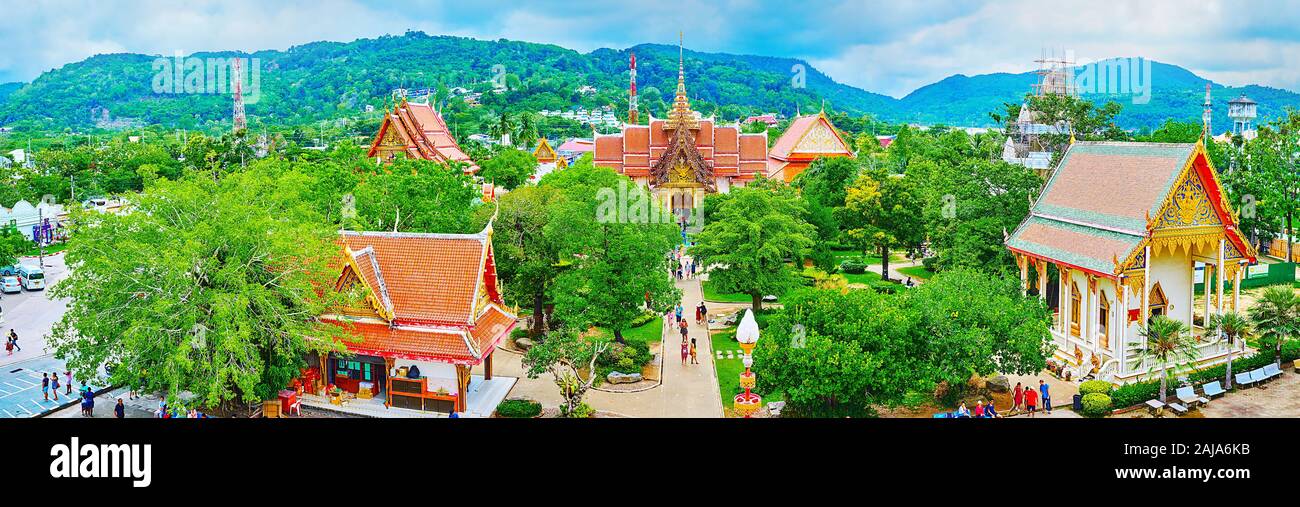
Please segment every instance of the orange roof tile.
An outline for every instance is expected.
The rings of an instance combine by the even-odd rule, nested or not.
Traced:
[[[430,234],[344,231],[341,238],[362,267],[360,275],[377,295],[391,306],[391,313],[397,321],[469,324],[473,305],[480,285],[486,251],[490,244],[485,231],[478,234]]]

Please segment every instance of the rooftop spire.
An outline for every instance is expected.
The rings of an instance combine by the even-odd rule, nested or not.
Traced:
[[[665,128],[674,128],[680,125],[684,125],[688,128],[695,128],[697,124],[694,113],[690,108],[688,97],[687,99],[684,77],[684,45],[682,32],[679,32],[679,73],[677,87],[672,109],[665,124]]]

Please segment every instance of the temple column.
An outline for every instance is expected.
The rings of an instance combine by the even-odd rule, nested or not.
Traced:
[[[1037,275],[1037,279],[1036,281],[1038,289],[1038,295],[1040,300],[1045,301],[1046,273],[1046,263],[1043,261],[1035,261],[1035,268]]]
[[[457,398],[455,410],[458,412],[464,412],[467,407],[467,401],[466,397],[470,373],[469,367],[464,365],[457,364],[455,367],[457,375]]]
[[[1067,289],[1068,279],[1068,274],[1064,267],[1058,264],[1058,311],[1060,315],[1059,323],[1064,343],[1068,344],[1068,321],[1069,315],[1068,311],[1069,301]]]
[[[1211,277],[1214,273],[1214,266],[1207,264],[1204,271],[1204,283],[1203,283],[1205,299],[1205,304],[1203,326],[1203,330],[1208,331],[1208,325],[1211,315],[1213,307],[1212,303],[1213,295],[1213,288],[1210,282]]]
[[[1245,266],[1239,263],[1234,278],[1233,285],[1233,302],[1232,306],[1234,312],[1240,312],[1240,288],[1241,280],[1246,269]]]
[[[493,350],[486,355],[484,359],[484,380],[492,380],[493,364],[493,358],[495,350]]]
[[[1222,237],[1219,241],[1217,259],[1217,264],[1218,268],[1215,279],[1217,296],[1216,301],[1216,314],[1223,314],[1224,304],[1224,290],[1223,275],[1227,273],[1227,270],[1223,269],[1225,258],[1225,241]]]
[[[1017,255],[1017,263],[1020,270],[1022,296],[1026,295],[1029,288],[1028,275],[1028,267],[1027,263],[1029,259],[1022,255]]]
[[[317,386],[313,386],[314,392],[311,394],[318,394],[329,384],[328,365],[328,353],[318,353],[320,376]]]
[[[1081,312],[1081,316],[1086,327],[1082,330],[1085,335],[1085,342],[1090,343],[1095,355],[1099,347],[1099,339],[1097,333],[1097,329],[1099,317],[1099,299],[1097,296],[1097,284],[1095,276],[1090,274],[1088,277],[1088,286],[1087,301],[1084,307],[1087,312]]]

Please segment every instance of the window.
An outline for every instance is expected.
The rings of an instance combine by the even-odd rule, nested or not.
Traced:
[[[1070,308],[1070,324],[1071,334],[1076,337],[1080,337],[1081,293],[1077,284],[1071,283]]]
[[[1148,304],[1148,309],[1150,318],[1160,315],[1166,315],[1168,301],[1158,281],[1152,288],[1150,294]]]
[[[1104,292],[1099,292],[1099,322],[1100,331],[1099,342],[1102,349],[1109,349],[1108,337],[1109,333],[1109,326],[1110,304]]]
[[[340,359],[336,361],[336,376],[340,377],[365,381],[373,381],[372,364],[357,361],[345,360]]]

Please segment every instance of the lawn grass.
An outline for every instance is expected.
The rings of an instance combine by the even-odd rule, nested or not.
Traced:
[[[730,413],[735,396],[743,391],[739,385],[739,375],[744,371],[744,367],[738,343],[734,340],[735,328],[711,334],[711,348],[715,353],[713,358],[716,374],[718,378],[719,393],[722,404],[726,412]],[[765,403],[783,399],[783,395],[771,396],[756,390]],[[716,350],[725,352],[729,350],[736,352],[731,359],[726,358],[725,353],[723,359],[717,359]]]
[[[46,246],[44,250],[44,255],[50,255],[65,250],[67,246],[67,242],[57,242]],[[23,256],[40,256],[40,249],[33,247],[18,255]]]
[[[703,298],[708,302],[737,303],[752,303],[752,299],[750,295],[737,293],[719,293],[713,286],[710,281],[706,280],[701,282],[701,286]],[[777,295],[778,302],[783,295]],[[764,301],[764,303],[771,303],[771,301]]]
[[[641,326],[623,330],[623,336],[626,343],[642,343],[649,345],[660,341],[663,328],[663,323],[661,319],[653,319]],[[613,340],[613,332],[605,328],[599,328],[598,336],[604,339]]]
[[[842,273],[848,282],[854,284],[867,284],[873,281],[877,282],[882,281],[880,274],[869,271],[859,274]]]
[[[918,264],[917,266],[913,266],[898,268],[897,271],[901,274],[915,278],[926,280],[932,277],[935,273]]]

